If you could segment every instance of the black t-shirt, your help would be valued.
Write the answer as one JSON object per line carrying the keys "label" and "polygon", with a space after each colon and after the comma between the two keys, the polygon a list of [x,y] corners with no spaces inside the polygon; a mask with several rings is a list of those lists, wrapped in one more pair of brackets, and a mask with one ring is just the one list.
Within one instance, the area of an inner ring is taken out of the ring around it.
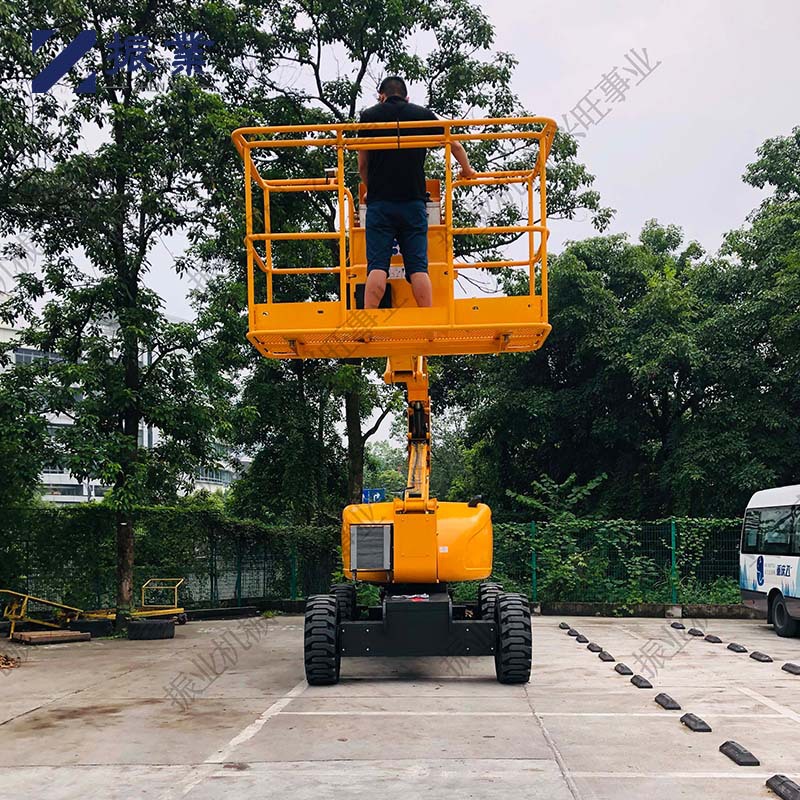
{"label": "black t-shirt", "polygon": [[[368,150],[368,177],[367,181],[368,201],[383,200],[405,201],[425,199],[426,195],[424,165],[426,148]],[[438,119],[428,108],[410,103],[398,96],[394,96],[363,111],[360,122],[388,122]],[[443,134],[443,128],[432,127],[398,129],[401,135]],[[361,130],[358,135],[363,137],[382,136],[397,136],[397,130],[386,129],[382,130]]]}

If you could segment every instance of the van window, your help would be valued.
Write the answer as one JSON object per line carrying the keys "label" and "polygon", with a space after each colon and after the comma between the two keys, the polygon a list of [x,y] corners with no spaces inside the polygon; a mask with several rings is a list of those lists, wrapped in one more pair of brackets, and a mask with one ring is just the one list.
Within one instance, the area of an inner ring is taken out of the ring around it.
{"label": "van window", "polygon": [[741,549],[743,553],[758,553],[760,544],[759,537],[759,530],[761,514],[761,509],[748,509],[745,514]]}
{"label": "van window", "polygon": [[742,539],[742,553],[762,553],[766,555],[800,555],[800,529],[798,525],[797,507],[774,507],[776,508],[748,509],[745,516]]}

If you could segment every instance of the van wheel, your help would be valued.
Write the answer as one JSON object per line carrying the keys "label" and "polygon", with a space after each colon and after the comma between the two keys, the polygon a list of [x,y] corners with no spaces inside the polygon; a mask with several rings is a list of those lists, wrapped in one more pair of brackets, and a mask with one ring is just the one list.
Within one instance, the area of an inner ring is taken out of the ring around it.
{"label": "van wheel", "polygon": [[799,626],[798,621],[794,619],[789,615],[785,600],[782,595],[778,595],[773,602],[772,615],[774,629],[778,636],[785,637],[792,637],[797,635]]}

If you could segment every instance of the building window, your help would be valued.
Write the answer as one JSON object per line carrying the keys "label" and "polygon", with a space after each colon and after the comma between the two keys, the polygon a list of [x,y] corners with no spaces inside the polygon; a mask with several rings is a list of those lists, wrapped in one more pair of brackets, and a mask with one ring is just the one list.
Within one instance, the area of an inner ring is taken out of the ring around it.
{"label": "building window", "polygon": [[202,482],[224,485],[230,485],[233,479],[233,473],[231,470],[208,468],[202,468],[197,474],[197,481]]}
{"label": "building window", "polygon": [[82,485],[69,484],[58,485],[50,484],[45,484],[43,487],[43,494],[55,496],[83,496],[84,494]]}
{"label": "building window", "polygon": [[50,352],[45,352],[34,349],[26,348],[17,348],[14,352],[15,364],[31,364],[37,361],[46,359],[51,362],[57,362],[63,360],[57,354]]}

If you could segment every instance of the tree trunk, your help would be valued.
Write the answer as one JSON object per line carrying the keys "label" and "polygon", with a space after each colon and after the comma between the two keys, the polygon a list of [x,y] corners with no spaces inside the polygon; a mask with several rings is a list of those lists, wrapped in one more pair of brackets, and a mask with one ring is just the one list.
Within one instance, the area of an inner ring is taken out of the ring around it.
{"label": "tree trunk", "polygon": [[364,440],[361,427],[361,398],[360,387],[356,387],[345,392],[345,411],[346,431],[348,446],[348,503],[360,503],[362,498],[364,454]]}
{"label": "tree trunk", "polygon": [[126,621],[130,616],[132,605],[133,579],[134,549],[134,536],[132,520],[126,515],[121,513],[117,515],[116,549],[117,555],[117,629],[124,627]]}

